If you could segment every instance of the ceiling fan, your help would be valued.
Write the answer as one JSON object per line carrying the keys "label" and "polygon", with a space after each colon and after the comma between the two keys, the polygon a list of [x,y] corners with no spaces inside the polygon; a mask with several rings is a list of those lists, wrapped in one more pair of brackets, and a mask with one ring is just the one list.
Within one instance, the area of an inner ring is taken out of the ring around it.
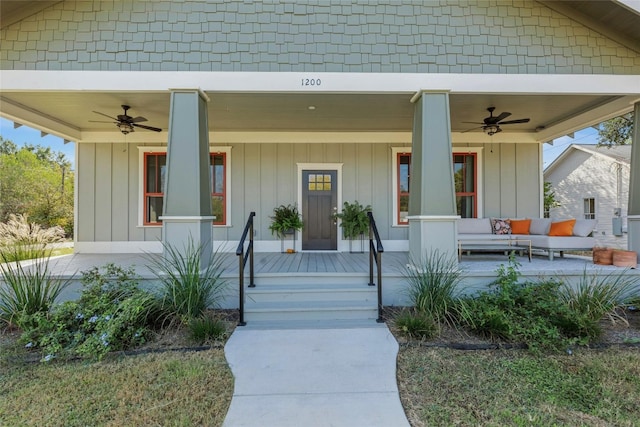
{"label": "ceiling fan", "polygon": [[[124,111],[124,113],[114,118],[106,114],[96,111],[92,111],[95,113],[106,117],[115,121],[112,123],[116,124],[120,131],[125,135],[129,133],[134,132],[135,127],[152,131],[159,132],[162,130],[159,128],[138,124],[141,122],[147,121],[147,119],[143,117],[139,116],[134,118],[128,115],[127,112],[131,107],[127,105],[121,105]],[[105,121],[96,121],[90,120],[90,122],[105,123],[110,123]]]}
{"label": "ceiling fan", "polygon": [[501,125],[505,125],[521,123],[527,123],[531,120],[528,118],[514,120],[504,121],[503,120],[512,114],[509,112],[503,112],[497,116],[493,116],[493,113],[496,107],[490,107],[486,109],[490,112],[490,116],[485,118],[482,123],[474,122],[462,122],[465,123],[470,123],[477,124],[481,125],[481,126],[466,130],[465,132],[480,128],[486,133],[490,136],[502,131],[500,127]]}

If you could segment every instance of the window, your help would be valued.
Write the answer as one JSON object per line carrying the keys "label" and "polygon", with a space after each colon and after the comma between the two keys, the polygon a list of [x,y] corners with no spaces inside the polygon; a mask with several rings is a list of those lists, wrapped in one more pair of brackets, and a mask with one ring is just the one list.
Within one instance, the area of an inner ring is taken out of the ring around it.
{"label": "window", "polygon": [[[164,189],[166,172],[166,152],[144,152],[143,175],[143,225],[162,225],[161,217],[163,210]],[[215,217],[213,225],[227,225],[228,212],[227,197],[229,184],[228,180],[229,176],[227,165],[230,149],[226,148],[223,150],[210,153],[210,167],[209,171],[212,191],[211,195],[212,213]]]}
{"label": "window", "polygon": [[160,225],[162,221],[158,218],[162,215],[163,209],[163,193],[166,170],[166,153],[145,153],[144,162],[144,175],[145,179],[144,190],[144,225]]}
{"label": "window", "polygon": [[595,207],[595,198],[584,198],[584,215],[585,219],[594,219],[596,218]]}
{"label": "window", "polygon": [[460,154],[454,153],[453,158],[454,186],[455,184],[457,212],[462,218],[472,218],[477,217],[476,208],[477,194],[476,175],[475,177],[476,165],[476,155],[473,153]]}
{"label": "window", "polygon": [[212,179],[212,212],[215,217],[214,225],[222,225],[226,224],[226,186],[225,184],[226,176],[225,172],[226,168],[226,157],[224,153],[211,154],[210,175]]}
{"label": "window", "polygon": [[407,220],[409,200],[410,167],[411,155],[410,153],[398,153],[398,176],[397,201],[398,211],[397,220],[398,224],[408,224]]}
{"label": "window", "polygon": [[[469,150],[469,152],[461,153],[453,153],[452,161],[453,163],[454,181],[456,196],[457,214],[464,218],[472,218],[477,216],[479,202],[477,190],[479,182],[477,162],[479,150]],[[411,153],[404,149],[394,149],[395,157],[394,167],[395,171],[394,188],[396,198],[394,202],[397,225],[409,224],[407,220],[410,188]]]}

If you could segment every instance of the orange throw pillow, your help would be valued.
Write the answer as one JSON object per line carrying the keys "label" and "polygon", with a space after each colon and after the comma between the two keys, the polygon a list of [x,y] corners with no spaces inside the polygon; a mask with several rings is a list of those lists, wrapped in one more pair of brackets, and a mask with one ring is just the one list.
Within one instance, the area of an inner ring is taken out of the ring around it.
{"label": "orange throw pillow", "polygon": [[576,220],[572,219],[573,220],[569,220],[557,222],[552,222],[551,225],[550,230],[548,234],[550,236],[573,236],[573,230]]}
{"label": "orange throw pillow", "polygon": [[528,235],[531,222],[531,219],[517,220],[512,219],[510,220],[511,226],[511,233],[513,234]]}

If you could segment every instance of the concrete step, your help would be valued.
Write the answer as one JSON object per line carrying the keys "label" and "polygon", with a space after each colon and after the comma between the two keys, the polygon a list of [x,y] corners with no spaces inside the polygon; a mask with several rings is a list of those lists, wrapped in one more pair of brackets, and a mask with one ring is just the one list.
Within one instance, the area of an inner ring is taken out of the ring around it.
{"label": "concrete step", "polygon": [[369,301],[294,301],[248,302],[245,305],[245,319],[248,323],[255,321],[303,321],[324,320],[328,321],[337,320],[354,320],[358,319],[362,320],[369,319],[373,320],[377,319],[377,303]]}
{"label": "concrete step", "polygon": [[[319,273],[289,273],[285,274],[279,273],[266,273],[256,274],[255,279],[256,286],[279,285],[314,285],[318,284],[329,285],[367,285],[369,282],[369,276],[368,272],[354,273]],[[248,277],[245,277],[245,283],[248,284]]]}
{"label": "concrete step", "polygon": [[275,302],[308,301],[357,301],[364,302],[377,301],[377,288],[374,286],[367,286],[366,284],[354,285],[335,284],[307,285],[294,284],[266,285],[262,284],[252,288],[247,288],[245,292],[247,302],[267,302],[271,301]]}
{"label": "concrete step", "polygon": [[386,328],[385,322],[379,323],[375,320],[369,319],[344,319],[342,320],[312,320],[284,321],[250,321],[242,329],[263,330],[280,330],[303,329],[351,329],[374,328]]}

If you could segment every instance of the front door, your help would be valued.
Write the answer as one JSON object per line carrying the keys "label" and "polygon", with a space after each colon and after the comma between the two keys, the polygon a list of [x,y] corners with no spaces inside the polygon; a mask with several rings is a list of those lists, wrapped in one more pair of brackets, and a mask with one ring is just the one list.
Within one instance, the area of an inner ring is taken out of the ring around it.
{"label": "front door", "polygon": [[302,170],[302,209],[304,225],[302,233],[302,250],[337,250],[337,226],[332,216],[337,207],[337,170]]}

